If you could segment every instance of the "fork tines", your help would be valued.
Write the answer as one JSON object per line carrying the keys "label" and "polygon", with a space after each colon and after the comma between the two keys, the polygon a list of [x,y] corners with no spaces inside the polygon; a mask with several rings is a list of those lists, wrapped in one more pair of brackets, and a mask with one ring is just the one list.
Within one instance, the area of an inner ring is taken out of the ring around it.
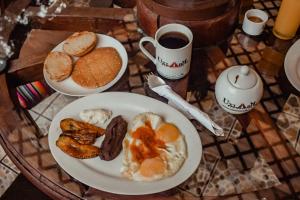
{"label": "fork tines", "polygon": [[154,75],[153,71],[152,73],[151,71],[150,73],[143,75],[144,79],[148,82],[149,77]]}

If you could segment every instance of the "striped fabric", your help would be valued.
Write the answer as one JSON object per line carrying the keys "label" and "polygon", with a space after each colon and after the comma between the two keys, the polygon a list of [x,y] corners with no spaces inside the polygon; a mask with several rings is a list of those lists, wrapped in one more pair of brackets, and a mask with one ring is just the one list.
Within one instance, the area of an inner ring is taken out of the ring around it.
{"label": "striped fabric", "polygon": [[30,83],[17,87],[17,94],[20,105],[24,108],[26,108],[28,109],[39,103],[42,99],[49,95],[52,91],[51,90],[45,83],[38,81]]}

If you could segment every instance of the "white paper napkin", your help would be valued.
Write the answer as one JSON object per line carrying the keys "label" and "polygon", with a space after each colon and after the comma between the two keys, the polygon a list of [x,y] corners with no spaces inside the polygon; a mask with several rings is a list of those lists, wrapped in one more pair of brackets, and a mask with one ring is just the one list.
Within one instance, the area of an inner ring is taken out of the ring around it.
{"label": "white paper napkin", "polygon": [[186,101],[180,96],[172,90],[170,86],[166,85],[163,85],[152,88],[153,91],[169,100],[169,104],[177,109],[183,113],[186,117],[190,119],[194,119],[201,123],[201,124],[213,133],[214,135],[219,136],[224,136],[224,132],[222,128],[210,119],[210,118],[207,114],[203,112],[198,108],[190,104]]}

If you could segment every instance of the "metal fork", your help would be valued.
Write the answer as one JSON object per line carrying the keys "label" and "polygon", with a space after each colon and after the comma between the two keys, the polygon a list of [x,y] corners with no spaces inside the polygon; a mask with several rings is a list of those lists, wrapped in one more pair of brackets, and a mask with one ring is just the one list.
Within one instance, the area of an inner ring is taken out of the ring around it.
{"label": "metal fork", "polygon": [[152,89],[159,86],[164,85],[166,85],[166,82],[158,76],[154,75],[152,72],[146,75],[144,75],[144,77],[146,80],[150,88],[151,89]]}

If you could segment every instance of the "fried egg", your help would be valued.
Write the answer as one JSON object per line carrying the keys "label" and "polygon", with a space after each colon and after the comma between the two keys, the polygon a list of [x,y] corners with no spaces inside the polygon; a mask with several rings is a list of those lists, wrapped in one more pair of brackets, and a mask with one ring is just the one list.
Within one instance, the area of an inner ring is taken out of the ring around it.
{"label": "fried egg", "polygon": [[124,154],[121,172],[124,176],[132,180],[139,181],[152,181],[162,179],[162,178],[174,175],[180,168],[184,162],[187,156],[187,152],[184,137],[176,125],[171,123],[165,122],[162,117],[154,113],[146,112],[147,113],[142,113],[136,116],[129,125],[128,131],[123,142],[123,146]]}

